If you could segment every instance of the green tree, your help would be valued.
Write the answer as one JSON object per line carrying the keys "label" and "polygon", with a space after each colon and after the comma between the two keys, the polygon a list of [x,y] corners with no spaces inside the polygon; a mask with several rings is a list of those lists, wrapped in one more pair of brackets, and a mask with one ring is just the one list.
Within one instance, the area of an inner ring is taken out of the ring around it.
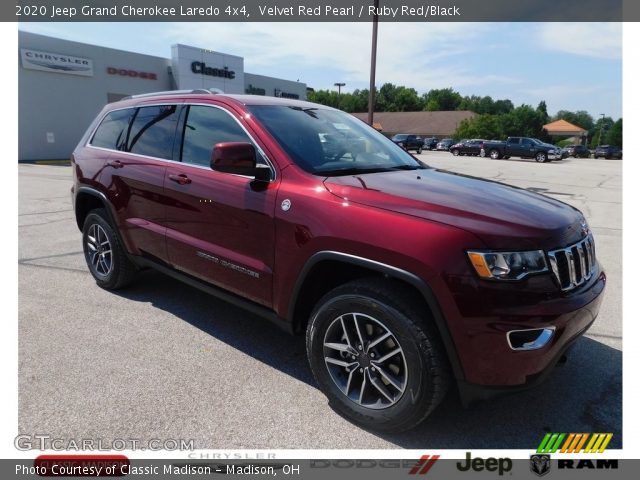
{"label": "green tree", "polygon": [[482,114],[470,119],[463,120],[459,125],[454,134],[454,137],[460,139],[465,138],[469,139],[474,138],[478,138],[490,140],[493,139],[502,139],[504,135],[503,136],[502,126],[498,115]]}
{"label": "green tree", "polygon": [[499,117],[502,125],[502,131],[504,136],[521,136],[539,138],[546,141],[546,133],[541,129],[548,119],[539,111],[534,109],[528,105],[522,105],[508,113]]}
{"label": "green tree", "polygon": [[575,125],[591,132],[594,127],[594,122],[593,118],[587,111],[581,110],[574,112],[569,111],[565,110],[560,110],[553,119],[556,120],[563,119]]}
{"label": "green tree", "polygon": [[462,96],[451,88],[447,88],[443,89],[433,89],[422,95],[422,102],[424,106],[424,110],[431,111],[448,111],[457,110],[462,100]]}
{"label": "green tree", "polygon": [[622,147],[623,137],[623,131],[622,118],[614,123],[610,129],[606,137],[606,143],[612,145],[618,146]]}

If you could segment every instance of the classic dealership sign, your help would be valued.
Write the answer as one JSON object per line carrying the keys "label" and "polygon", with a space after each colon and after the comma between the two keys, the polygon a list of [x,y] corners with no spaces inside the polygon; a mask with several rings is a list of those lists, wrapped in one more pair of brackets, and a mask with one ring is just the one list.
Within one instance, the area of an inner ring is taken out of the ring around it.
{"label": "classic dealership sign", "polygon": [[84,76],[93,76],[93,63],[91,59],[62,54],[39,51],[28,49],[21,49],[21,58],[23,68],[50,72]]}

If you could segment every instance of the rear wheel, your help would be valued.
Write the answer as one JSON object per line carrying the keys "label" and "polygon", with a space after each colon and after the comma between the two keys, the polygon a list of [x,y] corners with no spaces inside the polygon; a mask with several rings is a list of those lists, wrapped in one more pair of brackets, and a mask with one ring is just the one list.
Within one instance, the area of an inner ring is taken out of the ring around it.
{"label": "rear wheel", "polygon": [[129,259],[114,230],[107,219],[107,212],[103,209],[94,209],[87,215],[83,227],[83,249],[87,265],[98,286],[110,290],[119,289],[129,284],[134,278],[136,271],[136,267]]}
{"label": "rear wheel", "polygon": [[547,154],[544,152],[538,152],[535,157],[536,162],[542,163],[547,162]]}
{"label": "rear wheel", "polygon": [[449,384],[448,365],[437,334],[427,313],[404,289],[389,280],[366,279],[352,282],[332,290],[319,301],[312,314],[307,330],[307,353],[314,376],[333,407],[342,415],[366,428],[388,432],[397,432],[412,428],[428,416],[442,400]]}
{"label": "rear wheel", "polygon": [[500,159],[500,152],[496,149],[492,149],[489,154],[490,158],[495,159]]}
{"label": "rear wheel", "polygon": [[420,147],[417,149],[417,153],[420,154],[422,153],[422,147]]}
{"label": "rear wheel", "polygon": [[458,156],[460,153],[461,152],[457,149],[453,149],[451,153],[455,156]]}

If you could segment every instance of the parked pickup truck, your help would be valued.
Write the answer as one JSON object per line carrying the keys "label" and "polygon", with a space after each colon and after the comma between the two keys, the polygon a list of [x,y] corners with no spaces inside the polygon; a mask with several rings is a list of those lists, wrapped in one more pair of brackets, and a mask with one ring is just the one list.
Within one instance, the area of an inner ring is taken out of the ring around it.
{"label": "parked pickup truck", "polygon": [[408,151],[411,150],[415,150],[418,154],[422,153],[423,147],[423,139],[417,135],[407,134],[396,134],[390,139],[395,143],[403,148]]}
{"label": "parked pickup truck", "polygon": [[488,156],[493,159],[510,158],[511,156],[523,158],[532,158],[541,163],[547,162],[553,160],[562,160],[561,150],[557,147],[534,138],[520,137],[508,137],[507,142],[492,141],[483,143],[479,154],[483,157]]}

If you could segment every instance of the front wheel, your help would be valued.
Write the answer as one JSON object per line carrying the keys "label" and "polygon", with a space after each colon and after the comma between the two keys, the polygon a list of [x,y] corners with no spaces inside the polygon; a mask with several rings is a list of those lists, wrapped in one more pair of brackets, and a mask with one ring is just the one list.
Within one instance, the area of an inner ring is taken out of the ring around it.
{"label": "front wheel", "polygon": [[417,154],[421,154],[422,152],[422,147],[419,147],[417,150]]}
{"label": "front wheel", "polygon": [[459,156],[460,152],[458,149],[453,149],[451,153],[455,156]]}
{"label": "front wheel", "polygon": [[316,305],[307,329],[307,353],[313,374],[334,409],[352,421],[366,428],[386,432],[398,432],[413,428],[428,416],[443,399],[449,384],[448,364],[437,334],[426,308],[407,293],[406,289],[392,281],[380,279],[366,279],[348,283],[329,292]]}
{"label": "front wheel", "polygon": [[541,163],[547,162],[547,154],[544,152],[538,152],[535,157],[536,162]]}

